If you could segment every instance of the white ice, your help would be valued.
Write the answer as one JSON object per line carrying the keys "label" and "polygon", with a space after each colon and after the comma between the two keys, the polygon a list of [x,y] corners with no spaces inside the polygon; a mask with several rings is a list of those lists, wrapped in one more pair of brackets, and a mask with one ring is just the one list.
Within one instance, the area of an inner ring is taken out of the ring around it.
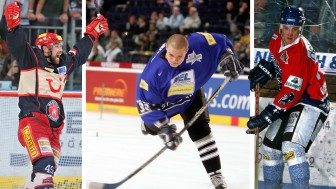
{"label": "white ice", "polygon": [[[99,113],[86,112],[86,131],[82,134],[86,134],[83,164],[84,168],[86,184],[91,181],[107,183],[115,183],[122,180],[155,154],[159,150],[164,146],[160,138],[156,136],[144,135],[140,132],[140,118],[136,116],[109,114],[103,114],[102,120]],[[199,157],[198,152],[194,144],[190,139],[186,131],[183,135],[183,142],[176,151],[167,150],[159,157],[133,177],[118,188],[122,189],[202,189],[213,188]],[[250,140],[245,133],[246,128],[212,124],[211,128],[219,150],[222,168],[222,172],[230,189],[247,189],[251,188],[251,173],[250,169],[251,163]],[[182,128],[182,121],[176,121],[172,121],[177,125],[178,129]]]}

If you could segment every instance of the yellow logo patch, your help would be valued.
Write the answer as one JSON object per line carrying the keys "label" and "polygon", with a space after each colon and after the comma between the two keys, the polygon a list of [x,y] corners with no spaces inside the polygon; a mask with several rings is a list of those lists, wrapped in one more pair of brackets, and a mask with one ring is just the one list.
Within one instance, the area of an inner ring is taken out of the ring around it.
{"label": "yellow logo patch", "polygon": [[290,152],[285,152],[284,155],[284,157],[286,161],[294,159],[295,157],[294,151],[288,151]]}
{"label": "yellow logo patch", "polygon": [[194,91],[194,84],[188,84],[190,85],[174,86],[170,87],[169,91],[168,92],[168,96],[177,95],[181,95],[192,94]]}
{"label": "yellow logo patch", "polygon": [[206,39],[208,43],[210,46],[216,44],[216,42],[213,36],[209,33],[197,32],[202,35],[206,38]]}
{"label": "yellow logo patch", "polygon": [[27,125],[23,130],[22,132],[24,137],[24,140],[26,144],[26,146],[32,159],[36,158],[39,154],[39,153],[35,145],[31,134],[30,125]]}
{"label": "yellow logo patch", "polygon": [[263,159],[268,160],[270,160],[270,157],[267,155],[263,154]]}
{"label": "yellow logo patch", "polygon": [[144,90],[148,91],[148,85],[145,80],[141,79],[140,84],[139,83],[140,88],[144,89]]}
{"label": "yellow logo patch", "polygon": [[38,140],[38,141],[42,155],[43,153],[52,152],[52,150],[49,140],[45,139],[41,139],[43,140]]}

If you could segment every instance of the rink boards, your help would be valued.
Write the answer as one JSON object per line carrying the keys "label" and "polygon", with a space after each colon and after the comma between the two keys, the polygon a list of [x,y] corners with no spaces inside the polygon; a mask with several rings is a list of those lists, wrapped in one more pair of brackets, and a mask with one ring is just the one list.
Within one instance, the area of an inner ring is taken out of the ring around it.
{"label": "rink boards", "polygon": [[[138,115],[136,107],[136,85],[141,72],[141,70],[131,69],[118,69],[107,67],[96,67],[88,66],[86,70],[86,78],[95,78],[86,82],[86,109],[90,111],[99,111],[123,114]],[[246,126],[250,112],[250,99],[249,84],[247,76],[241,76],[238,80],[228,83],[215,99],[212,102],[209,106],[209,110],[211,121],[211,123],[239,126]],[[207,82],[203,88],[205,92],[206,98],[210,97],[224,79],[223,74],[216,74]],[[175,116],[179,119],[179,116]]]}

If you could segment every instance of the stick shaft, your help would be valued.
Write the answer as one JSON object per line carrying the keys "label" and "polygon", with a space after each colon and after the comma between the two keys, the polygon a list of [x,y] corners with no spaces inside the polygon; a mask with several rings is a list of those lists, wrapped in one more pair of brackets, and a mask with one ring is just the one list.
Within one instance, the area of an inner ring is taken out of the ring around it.
{"label": "stick shaft", "polygon": [[98,5],[97,0],[94,0],[95,8],[96,6],[97,16],[100,16],[100,10]]}
{"label": "stick shaft", "polygon": [[[180,136],[190,127],[205,110],[209,105],[214,98],[216,98],[219,93],[229,81],[230,81],[231,77],[226,77],[219,87],[216,90],[213,94],[209,99],[206,104],[201,107],[195,114],[193,117],[177,135]],[[155,154],[138,168],[121,181],[117,183],[108,184],[104,184],[104,189],[112,189],[116,188],[131,178],[139,172],[149,164],[153,161],[164,152],[167,148],[165,145],[164,147]]]}

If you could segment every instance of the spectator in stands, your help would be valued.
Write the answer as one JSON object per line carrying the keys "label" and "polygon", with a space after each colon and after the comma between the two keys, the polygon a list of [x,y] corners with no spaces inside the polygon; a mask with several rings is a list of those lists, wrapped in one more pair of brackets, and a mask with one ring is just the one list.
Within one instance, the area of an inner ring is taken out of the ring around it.
{"label": "spectator in stands", "polygon": [[146,21],[146,17],[144,15],[140,15],[138,18],[138,19],[137,23],[139,28],[137,32],[137,34],[146,33],[146,32],[148,29],[148,25]]}
{"label": "spectator in stands", "polygon": [[230,27],[230,33],[232,33],[233,34],[238,32],[238,30],[237,26],[235,22],[235,20],[237,13],[237,9],[235,7],[234,3],[231,1],[227,1],[226,6],[226,11],[225,9],[226,15],[226,21],[229,23]]}
{"label": "spectator in stands", "polygon": [[126,51],[133,50],[133,49],[136,45],[134,39],[137,36],[139,28],[136,18],[137,19],[135,15],[130,15],[128,22],[125,24],[125,28],[123,33],[122,36],[124,44],[124,48]]}
{"label": "spectator in stands", "polygon": [[28,15],[28,20],[33,21],[37,20],[36,19],[36,15],[34,9],[35,11],[35,0],[29,0],[28,12],[27,17]]}
{"label": "spectator in stands", "polygon": [[5,76],[6,77],[10,67],[11,63],[12,59],[11,61],[11,56],[9,56],[11,55],[7,56],[3,63],[2,67],[1,65],[0,76],[0,80],[4,80]]}
{"label": "spectator in stands", "polygon": [[244,35],[240,37],[239,42],[242,43],[242,44],[245,48],[248,44],[249,46],[250,40],[250,27],[249,25],[245,25],[244,30]]}
{"label": "spectator in stands", "polygon": [[[46,0],[38,0],[37,6],[36,9],[36,18],[38,22],[43,23],[47,25],[58,26],[62,25],[68,22],[68,16],[69,0],[57,1],[49,1],[46,4]],[[46,20],[46,18],[58,18],[58,20],[54,19],[50,19]]]}
{"label": "spectator in stands", "polygon": [[135,15],[130,15],[129,19],[125,26],[125,36],[129,38],[133,38],[134,35],[138,33],[139,27],[137,21],[137,19]]}
{"label": "spectator in stands", "polygon": [[149,37],[149,51],[155,52],[154,51],[159,48],[159,44],[162,44],[160,43],[159,43],[155,34],[153,33],[152,33],[148,35]]}
{"label": "spectator in stands", "polygon": [[123,42],[117,30],[112,30],[110,36],[109,41],[106,46],[106,50],[110,48],[111,47],[113,42],[117,42],[119,46],[119,48],[121,48],[122,50],[123,46]]}
{"label": "spectator in stands", "polygon": [[12,89],[17,89],[19,84],[20,76],[20,71],[16,60],[15,59],[10,63],[12,64],[8,65],[8,71],[6,75],[3,80],[6,81],[12,81]]}
{"label": "spectator in stands", "polygon": [[156,0],[157,5],[160,6],[164,6],[162,7],[168,6],[169,7],[173,7],[173,4],[174,6],[173,0]]}
{"label": "spectator in stands", "polygon": [[93,45],[93,48],[88,58],[89,61],[105,61],[104,55],[104,51],[105,52],[103,48],[99,43],[97,40],[96,40]]}
{"label": "spectator in stands", "polygon": [[100,36],[98,40],[100,45],[104,48],[104,51],[106,51],[108,47],[108,43],[110,42],[111,35],[111,31],[112,30],[108,29],[104,32],[104,34]]}
{"label": "spectator in stands", "polygon": [[184,20],[182,24],[179,28],[181,33],[189,33],[196,32],[199,28],[201,24],[201,20],[198,14],[197,8],[193,7],[190,7],[189,10],[189,14]]}
{"label": "spectator in stands", "polygon": [[165,32],[167,29],[168,24],[169,20],[166,16],[165,18],[165,15],[164,11],[161,11],[158,15],[158,19],[156,23],[156,27],[159,31],[160,32]]}
{"label": "spectator in stands", "polygon": [[7,48],[6,42],[5,41],[0,39],[0,68],[2,68],[6,59],[8,58],[6,57],[10,57],[10,54]]}
{"label": "spectator in stands", "polygon": [[244,28],[246,24],[249,19],[250,14],[249,7],[249,0],[242,0],[240,4],[240,5],[237,17],[235,19],[236,24],[241,33],[244,33]]}
{"label": "spectator in stands", "polygon": [[117,43],[116,41],[112,43],[112,48],[108,49],[105,54],[106,61],[110,62],[113,61],[117,61],[121,59],[121,56],[123,56],[123,53],[119,46],[118,41]]}
{"label": "spectator in stands", "polygon": [[180,13],[180,8],[178,7],[173,7],[172,9],[172,13],[170,17],[169,18],[168,24],[170,31],[171,29],[171,34],[174,34],[179,33],[179,28],[182,24],[184,20],[184,16]]}
{"label": "spectator in stands", "polygon": [[150,45],[149,36],[148,34],[144,34],[141,36],[140,45],[140,51],[150,51]]}
{"label": "spectator in stands", "polygon": [[147,32],[145,33],[149,35],[154,35],[156,37],[157,36],[159,32],[158,32],[157,28],[156,28],[154,23],[150,23],[149,26],[149,28]]}
{"label": "spectator in stands", "polygon": [[76,19],[80,19],[82,16],[82,1],[80,0],[70,0],[69,7],[69,14],[72,18]]}
{"label": "spectator in stands", "polygon": [[153,23],[155,24],[156,23],[158,19],[158,15],[157,11],[152,11],[150,17],[150,21],[149,22],[150,24]]}

